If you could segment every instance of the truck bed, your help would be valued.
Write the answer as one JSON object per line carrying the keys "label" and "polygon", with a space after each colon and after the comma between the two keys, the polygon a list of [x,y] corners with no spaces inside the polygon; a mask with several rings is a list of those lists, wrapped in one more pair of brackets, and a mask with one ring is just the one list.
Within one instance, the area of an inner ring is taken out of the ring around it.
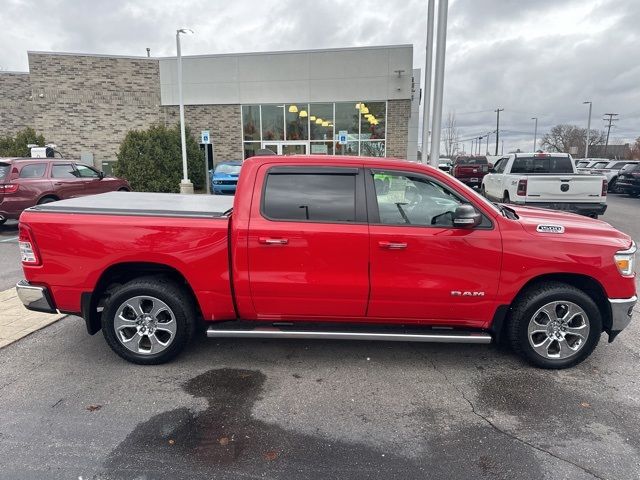
{"label": "truck bed", "polygon": [[223,217],[232,208],[234,197],[228,197],[208,195],[185,195],[166,193],[118,192],[107,193],[64,200],[33,207],[29,210],[41,212],[94,214],[163,217],[212,218]]}

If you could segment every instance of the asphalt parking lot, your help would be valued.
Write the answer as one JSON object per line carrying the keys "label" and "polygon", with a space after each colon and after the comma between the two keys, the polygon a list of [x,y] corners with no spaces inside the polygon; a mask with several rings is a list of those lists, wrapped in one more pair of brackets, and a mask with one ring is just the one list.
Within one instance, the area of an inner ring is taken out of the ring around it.
{"label": "asphalt parking lot", "polygon": [[[594,354],[577,368],[561,371],[543,371],[527,366],[517,356],[493,346],[240,339],[210,340],[199,338],[176,362],[156,367],[141,367],[124,362],[109,350],[101,335],[87,336],[81,319],[69,317],[0,351],[0,477],[8,479],[41,478],[138,478],[142,479],[247,478],[341,478],[636,479],[640,477],[640,322],[635,322],[610,345],[604,334]],[[605,219],[640,242],[640,199],[611,195]],[[15,225],[0,226],[0,288],[7,288],[18,280],[17,241]]]}

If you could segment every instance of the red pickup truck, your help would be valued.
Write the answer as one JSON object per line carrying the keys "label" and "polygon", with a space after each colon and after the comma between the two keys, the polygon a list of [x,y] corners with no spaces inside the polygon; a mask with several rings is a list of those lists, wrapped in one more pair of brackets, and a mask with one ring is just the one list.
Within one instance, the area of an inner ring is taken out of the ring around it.
{"label": "red pickup truck", "polygon": [[20,218],[19,239],[25,278],[16,288],[27,309],[82,315],[90,335],[101,330],[111,348],[124,359],[141,364],[157,364],[175,357],[202,325],[209,337],[314,338],[476,343],[505,340],[535,366],[561,369],[581,362],[593,351],[604,330],[611,341],[629,324],[636,299],[634,264],[635,246],[630,237],[603,222],[571,214],[535,208],[493,204],[447,174],[427,166],[398,160],[355,157],[269,156],[251,158],[244,163],[235,198],[143,193],[112,193],[36,206],[25,211]]}

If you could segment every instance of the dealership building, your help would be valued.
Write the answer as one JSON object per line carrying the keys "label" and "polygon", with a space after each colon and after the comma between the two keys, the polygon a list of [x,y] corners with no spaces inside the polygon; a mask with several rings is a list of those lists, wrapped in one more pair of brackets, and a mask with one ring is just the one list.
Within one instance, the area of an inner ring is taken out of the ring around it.
{"label": "dealership building", "polygon": [[[420,71],[412,68],[413,48],[410,44],[388,46],[278,52],[183,56],[183,93],[186,123],[194,137],[199,138],[201,130],[210,130],[216,161],[239,160],[252,156],[259,148],[268,148],[279,154],[319,154],[385,156],[416,160],[417,154]],[[115,160],[119,145],[129,130],[146,128],[154,124],[175,125],[178,121],[177,61],[175,57],[160,58],[39,52],[28,52],[29,72],[0,72],[0,136],[11,135],[25,127],[31,127],[45,136],[47,142],[56,144],[64,157],[79,157],[107,171]]]}

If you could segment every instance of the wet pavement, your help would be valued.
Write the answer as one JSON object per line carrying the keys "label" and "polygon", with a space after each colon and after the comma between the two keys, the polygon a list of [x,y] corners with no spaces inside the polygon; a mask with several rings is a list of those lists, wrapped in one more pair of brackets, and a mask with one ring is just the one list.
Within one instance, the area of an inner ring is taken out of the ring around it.
{"label": "wet pavement", "polygon": [[[174,363],[146,368],[126,363],[109,350],[101,335],[87,336],[82,320],[71,316],[0,351],[0,479],[220,479],[253,478],[288,479],[368,478],[493,479],[638,479],[640,475],[640,316],[636,311],[635,322],[610,345],[605,334],[593,355],[578,367],[560,372],[534,369],[509,352],[494,346],[332,341],[263,340],[198,338]],[[632,220],[612,207],[605,219],[614,223]],[[640,240],[638,225],[617,225]],[[620,198],[620,205],[640,206],[640,200]]]}

